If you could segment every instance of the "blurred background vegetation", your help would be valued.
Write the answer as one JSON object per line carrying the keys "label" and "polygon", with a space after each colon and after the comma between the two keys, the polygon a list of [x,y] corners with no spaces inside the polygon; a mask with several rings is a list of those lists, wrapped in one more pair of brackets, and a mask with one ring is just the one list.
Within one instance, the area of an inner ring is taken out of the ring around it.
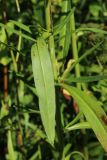
{"label": "blurred background vegetation", "polygon": [[[38,35],[44,35],[45,38],[49,36],[46,29],[45,14],[45,5],[44,0],[0,0],[0,160],[14,160],[14,155],[16,160],[58,160],[60,156],[61,144],[56,141],[56,148],[53,148],[47,141],[46,136],[41,121],[38,105],[38,100],[35,89],[31,63],[31,47],[34,43],[32,39],[36,39]],[[95,136],[92,130],[86,130],[85,133],[80,130],[74,130],[74,131],[63,133],[62,138],[61,136],[64,146],[63,153],[65,156],[64,160],[107,160],[107,155]],[[83,60],[80,65],[80,71],[82,76],[94,76],[92,75],[107,73],[107,37],[105,33],[93,31],[79,31],[77,37],[77,44],[79,57],[89,49],[99,42],[103,41],[103,44],[90,55]],[[107,31],[107,1],[103,0],[71,0],[70,8],[76,7],[75,8],[75,22],[76,28],[86,28],[90,27]],[[62,127],[66,126],[76,115],[75,109],[76,105],[72,98],[65,98],[61,90],[59,91],[61,120]],[[85,83],[84,88],[90,90],[103,105],[105,112],[107,112],[107,80],[100,80],[96,82]],[[70,9],[65,14],[63,10],[65,0],[52,0],[52,5],[51,3],[53,27],[56,26],[63,21],[63,17],[67,17]],[[62,74],[69,60],[73,58],[72,54],[70,41],[71,41],[70,33],[67,34],[68,45],[65,60],[63,61],[64,67],[59,73]],[[56,56],[61,56],[57,54],[61,51],[60,41],[62,32],[54,35],[56,54]],[[19,26],[14,22],[19,22],[24,24],[30,28],[31,32],[26,31],[24,25],[24,30],[22,31],[23,26]],[[13,30],[6,29],[1,25],[5,23],[7,27],[11,27]],[[73,69],[72,76],[75,73]]]}

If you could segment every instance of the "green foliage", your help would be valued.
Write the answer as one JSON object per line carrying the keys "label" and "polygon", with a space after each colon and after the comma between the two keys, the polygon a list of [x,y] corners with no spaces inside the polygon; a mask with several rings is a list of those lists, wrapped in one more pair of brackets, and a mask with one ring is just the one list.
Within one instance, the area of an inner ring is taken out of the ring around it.
{"label": "green foliage", "polygon": [[0,142],[0,160],[53,160],[100,160],[107,159],[107,147],[106,143],[107,139],[107,57],[107,28],[106,24],[107,20],[107,2],[102,0],[96,0],[92,1],[80,0],[15,0],[17,1],[9,0],[10,1],[2,0],[0,2],[0,78]]}
{"label": "green foliage", "polygon": [[55,103],[55,94],[54,81],[54,77],[52,69],[52,66],[48,49],[46,44],[42,37],[41,37],[37,39],[37,44],[34,44],[32,47],[31,52],[32,62],[32,66],[35,83],[36,88],[37,92],[37,95],[39,99],[39,104],[42,121],[46,132],[50,142],[53,146],[54,142],[55,134],[55,112],[56,108]]}

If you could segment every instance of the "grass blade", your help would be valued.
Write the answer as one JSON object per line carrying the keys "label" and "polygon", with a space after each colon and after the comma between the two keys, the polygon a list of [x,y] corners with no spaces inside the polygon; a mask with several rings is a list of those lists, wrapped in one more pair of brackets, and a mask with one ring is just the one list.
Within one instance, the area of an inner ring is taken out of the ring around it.
{"label": "grass blade", "polygon": [[96,136],[102,145],[105,150],[106,152],[107,150],[107,117],[104,111],[101,107],[100,103],[96,100],[88,95],[86,95],[86,93],[74,87],[69,86],[65,84],[60,85],[67,90],[72,96],[76,101],[81,110],[84,114],[86,118],[93,130]]}
{"label": "grass blade", "polygon": [[69,13],[63,20],[60,24],[54,26],[53,30],[53,34],[56,35],[60,33],[62,29],[69,21],[71,17],[71,16],[73,13],[75,9],[74,7],[72,10],[71,8],[71,11]]}
{"label": "grass blade", "polygon": [[48,49],[46,44],[43,38],[39,37],[37,40],[37,44],[34,44],[32,47],[31,52],[32,64],[34,79],[37,93],[39,100],[39,102],[40,112],[43,124],[48,138],[50,143],[52,144],[54,143],[55,133],[55,107],[56,109],[55,102],[55,95],[54,80],[54,76],[53,74],[51,62]]}
{"label": "grass blade", "polygon": [[88,31],[96,33],[107,34],[107,31],[97,28],[91,28],[85,27],[87,28],[79,28],[75,31],[77,32],[82,31]]}
{"label": "grass blade", "polygon": [[[59,34],[59,46],[63,49],[59,50],[57,58],[59,62],[59,70],[61,66],[62,68],[64,64],[64,61],[61,60],[64,59],[65,59],[68,53],[69,48],[71,40],[71,30],[70,21],[70,17],[69,20],[60,31]],[[70,1],[68,0],[67,1],[63,1],[62,4],[62,13],[66,13],[69,12],[70,8]],[[67,15],[63,15],[62,17],[61,15],[60,23],[64,24],[63,23],[64,19],[68,18],[65,16]]]}
{"label": "grass blade", "polygon": [[70,69],[71,71],[75,66],[76,64],[80,62],[85,58],[93,53],[93,51],[95,51],[103,42],[103,41],[99,43],[98,43],[84,53],[79,59],[75,61],[75,64],[74,62]]}
{"label": "grass blade", "polygon": [[87,122],[80,122],[82,123],[78,123],[71,126],[67,128],[65,128],[65,132],[66,132],[78,129],[90,129],[91,127],[89,123]]}
{"label": "grass blade", "polygon": [[20,22],[12,20],[8,20],[17,26],[21,29],[29,33],[31,33],[31,32],[30,28],[26,25],[25,25]]}
{"label": "grass blade", "polygon": [[9,129],[8,134],[8,140],[7,144],[8,150],[9,160],[16,160],[16,157],[13,146],[12,139],[11,131]]}
{"label": "grass blade", "polygon": [[73,82],[77,82],[84,83],[97,81],[107,79],[107,75],[97,75],[95,76],[83,76],[78,78],[70,76],[70,77],[65,79],[64,82],[68,83],[69,84]]}

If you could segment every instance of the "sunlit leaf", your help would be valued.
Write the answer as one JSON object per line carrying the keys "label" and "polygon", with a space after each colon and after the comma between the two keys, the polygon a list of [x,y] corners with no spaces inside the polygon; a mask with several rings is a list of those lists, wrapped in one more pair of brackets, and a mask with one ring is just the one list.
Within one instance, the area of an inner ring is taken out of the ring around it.
{"label": "sunlit leaf", "polygon": [[8,137],[7,135],[8,139],[7,144],[8,150],[8,154],[9,160],[16,160],[16,155],[13,147],[12,136],[10,129],[8,132]]}
{"label": "sunlit leaf", "polygon": [[2,106],[0,112],[0,119],[1,119],[8,115],[9,114],[9,110],[6,104],[4,104],[3,100],[2,102]]}
{"label": "sunlit leaf", "polygon": [[67,128],[66,128],[65,132],[74,130],[79,129],[90,129],[91,127],[89,123],[87,122],[80,122],[82,123],[78,123],[71,126]]}
{"label": "sunlit leaf", "polygon": [[52,144],[54,143],[55,133],[55,92],[54,83],[54,79],[51,62],[49,52],[46,44],[43,38],[39,37],[37,40],[37,44],[35,44],[33,45],[31,50],[32,66],[34,78],[36,89],[39,100],[39,104],[42,121],[47,135],[50,142]]}

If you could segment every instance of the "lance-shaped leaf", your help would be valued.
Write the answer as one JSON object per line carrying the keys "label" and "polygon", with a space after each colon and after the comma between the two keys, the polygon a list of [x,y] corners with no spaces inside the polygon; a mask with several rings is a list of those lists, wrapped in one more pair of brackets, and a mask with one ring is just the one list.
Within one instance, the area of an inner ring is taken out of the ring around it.
{"label": "lance-shaped leaf", "polygon": [[36,89],[39,100],[40,114],[41,114],[42,122],[44,126],[46,133],[50,143],[52,144],[54,143],[55,131],[55,111],[56,107],[55,102],[55,94],[54,79],[52,67],[49,52],[47,46],[43,38],[41,37],[40,36],[37,40],[37,43],[33,45],[31,50],[32,66],[34,78]]}
{"label": "lance-shaped leaf", "polygon": [[8,151],[8,156],[9,160],[16,160],[16,155],[13,147],[12,138],[11,131],[9,129],[7,137],[8,139],[7,145]]}
{"label": "lance-shaped leaf", "polygon": [[106,152],[107,150],[107,117],[104,111],[101,107],[100,103],[93,97],[89,95],[88,95],[84,92],[74,87],[69,86],[65,84],[62,84],[62,87],[66,89],[71,95],[73,97],[84,114],[86,118],[93,130],[96,136],[102,145],[105,150]]}

